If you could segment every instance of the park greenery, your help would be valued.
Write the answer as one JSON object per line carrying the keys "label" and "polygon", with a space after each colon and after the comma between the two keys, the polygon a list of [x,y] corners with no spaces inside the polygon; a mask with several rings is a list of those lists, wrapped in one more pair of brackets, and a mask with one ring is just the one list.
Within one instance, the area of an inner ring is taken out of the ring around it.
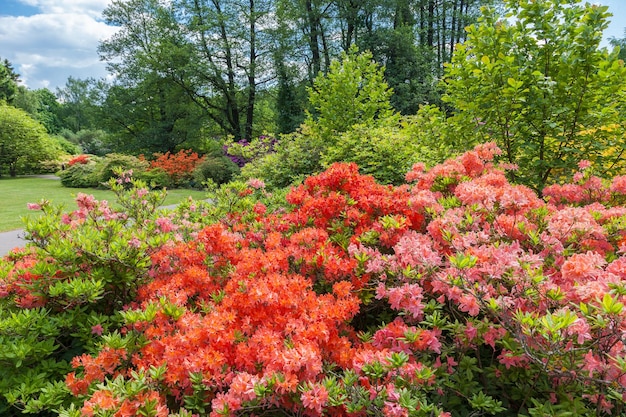
{"label": "park greenery", "polygon": [[[353,1],[124,0],[111,3],[103,17],[121,29],[99,47],[115,82],[70,79],[58,93],[24,88],[8,60],[0,66],[0,176],[56,172],[63,186],[103,188],[116,195],[116,204],[79,192],[74,210],[47,200],[32,201],[24,226],[28,244],[0,259],[0,414],[73,417],[322,416],[460,417],[465,416],[605,416],[626,414],[626,75],[623,58],[625,39],[610,39],[611,50],[600,46],[609,15],[606,7],[569,0],[425,0]],[[162,208],[169,188],[198,188],[204,198],[184,200],[174,208]]]}

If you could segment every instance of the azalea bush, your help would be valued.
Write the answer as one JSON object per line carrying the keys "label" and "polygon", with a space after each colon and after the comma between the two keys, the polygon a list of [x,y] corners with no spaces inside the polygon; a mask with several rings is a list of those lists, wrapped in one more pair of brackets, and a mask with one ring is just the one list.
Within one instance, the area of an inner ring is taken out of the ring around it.
{"label": "azalea bush", "polygon": [[[582,161],[572,182],[547,188],[542,199],[528,187],[507,182],[506,166],[494,162],[500,150],[491,143],[429,169],[417,163],[406,176],[406,184],[391,187],[359,173],[356,164],[338,163],[289,191],[282,208],[257,179],[215,189],[214,205],[189,202],[167,218],[167,241],[141,252],[144,269],[126,282],[130,287],[122,301],[96,301],[92,308],[115,312],[115,321],[99,328],[87,321],[84,345],[93,347],[65,355],[73,369],[65,375],[65,389],[74,396],[55,407],[61,416],[323,415],[342,416],[553,416],[623,415],[626,389],[626,311],[626,176],[603,180],[593,175],[591,164]],[[6,309],[32,315],[35,307],[19,300],[35,300],[44,310],[54,297],[39,298],[34,281],[30,264],[2,280],[12,286],[2,294]],[[138,223],[151,225],[149,217]]]}
{"label": "azalea bush", "polygon": [[188,150],[180,150],[179,152],[175,153],[166,152],[165,154],[155,154],[155,159],[150,162],[150,169],[161,169],[169,175],[172,185],[177,187],[189,185],[189,183],[193,178],[194,169],[203,162],[204,158],[198,155],[198,153]]}

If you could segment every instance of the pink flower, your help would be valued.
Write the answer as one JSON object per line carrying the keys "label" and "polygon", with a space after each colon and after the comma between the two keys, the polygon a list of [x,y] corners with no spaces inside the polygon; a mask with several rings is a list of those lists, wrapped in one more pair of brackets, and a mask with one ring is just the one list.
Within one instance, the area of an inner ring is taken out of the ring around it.
{"label": "pink flower", "polygon": [[578,162],[578,165],[579,169],[584,170],[590,167],[591,166],[591,162],[587,160],[582,160]]}
{"label": "pink flower", "polygon": [[324,386],[314,385],[311,389],[304,392],[301,395],[302,404],[307,408],[314,411],[321,416],[323,407],[325,406],[328,399],[328,392]]}
{"label": "pink flower", "polygon": [[616,193],[626,195],[626,175],[621,175],[623,176],[618,176],[614,177],[612,183],[610,187],[610,191]]}
{"label": "pink flower", "polygon": [[40,204],[32,203],[27,203],[27,207],[29,210],[33,210],[38,211],[36,210],[41,210],[41,206]]}
{"label": "pink flower", "polygon": [[129,240],[128,244],[129,246],[135,248],[139,248],[141,245],[141,241],[137,238],[135,237],[130,240]]}
{"label": "pink flower", "polygon": [[466,312],[471,316],[475,316],[479,314],[480,308],[479,304],[477,302],[476,297],[470,294],[466,294],[461,296],[459,300],[459,310]]}
{"label": "pink flower", "polygon": [[175,229],[175,226],[169,218],[166,218],[163,217],[159,218],[155,221],[161,232],[166,233],[167,233]]}
{"label": "pink flower", "polygon": [[101,324],[98,324],[91,327],[91,333],[96,335],[101,336],[104,330]]}
{"label": "pink flower", "polygon": [[577,344],[583,344],[585,340],[591,340],[592,338],[590,331],[590,327],[586,320],[581,318],[577,318],[567,329],[567,334],[573,336],[577,336]]}
{"label": "pink flower", "polygon": [[573,255],[565,261],[561,269],[563,278],[575,282],[585,281],[598,276],[602,272],[601,268],[605,266],[606,262],[603,256],[596,252],[589,252],[582,254],[575,254]]}
{"label": "pink flower", "polygon": [[247,185],[255,189],[260,189],[265,188],[266,185],[265,184],[261,179],[256,178],[252,178],[248,180]]}

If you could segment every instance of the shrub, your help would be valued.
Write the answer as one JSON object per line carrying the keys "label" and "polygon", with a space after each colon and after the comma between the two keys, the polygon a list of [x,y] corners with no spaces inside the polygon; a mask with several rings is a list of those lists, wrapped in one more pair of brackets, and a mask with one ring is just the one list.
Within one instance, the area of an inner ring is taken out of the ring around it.
{"label": "shrub", "polygon": [[97,173],[97,168],[95,163],[83,164],[78,163],[67,167],[65,170],[58,172],[62,185],[71,188],[83,188],[98,187],[100,184],[99,177]]}
{"label": "shrub", "polygon": [[261,178],[271,187],[285,187],[303,180],[307,176],[319,172],[323,169],[321,162],[321,155],[327,146],[320,136],[315,133],[308,125],[302,125],[299,131],[286,135],[282,135],[275,147],[275,152],[268,154],[245,165],[242,170],[242,176],[246,178]]}
{"label": "shrub", "polygon": [[250,142],[244,139],[237,142],[227,142],[223,147],[224,153],[237,165],[241,168],[245,165],[266,155],[275,152],[275,148],[278,141],[276,138],[269,136],[262,135]]}
{"label": "shrub", "polygon": [[208,180],[210,180],[219,185],[230,181],[233,177],[239,173],[239,168],[229,157],[211,157],[205,159],[197,165],[193,172],[193,182],[195,187],[202,188],[204,183]]}
{"label": "shrub", "polygon": [[133,172],[133,177],[144,182],[152,189],[166,188],[172,185],[171,179],[168,173],[164,169],[160,168],[153,168],[143,171]]}
{"label": "shrub", "polygon": [[[215,192],[215,205],[188,203],[169,218],[139,217],[132,222],[149,227],[148,233],[167,232],[171,242],[150,247],[149,261],[143,252],[139,282],[122,273],[125,303],[108,300],[101,304],[119,312],[119,323],[104,329],[98,348],[74,353],[66,384],[75,397],[72,405],[62,405],[62,416],[155,415],[305,415],[466,416],[623,415],[626,390],[626,290],[626,176],[603,181],[592,175],[586,161],[572,183],[546,189],[547,202],[527,187],[510,183],[494,159],[501,150],[488,143],[429,170],[417,163],[407,175],[407,183],[397,187],[378,184],[372,177],[359,174],[356,164],[338,163],[290,190],[286,198],[289,208],[275,210],[250,196],[268,196],[260,180],[226,185]],[[75,275],[42,274],[27,263],[14,270],[11,263],[8,269],[15,272],[0,281],[8,316],[34,302],[55,304],[55,297],[39,298]],[[46,221],[31,238],[46,246],[46,271],[71,270],[71,257],[61,267],[54,261],[66,252],[57,252]],[[85,236],[101,232],[106,242],[122,233],[123,229],[85,229],[84,245],[67,253],[92,253]],[[115,240],[110,246],[126,251],[127,242]],[[4,358],[13,371],[18,358]],[[84,215],[76,217],[76,226],[86,223]],[[141,208],[141,198],[129,199]],[[199,223],[211,222],[198,233]],[[92,262],[84,257],[77,266]],[[96,220],[106,214],[94,212]]]}
{"label": "shrub", "polygon": [[380,182],[386,184],[399,184],[403,182],[406,173],[419,158],[419,143],[403,128],[397,119],[395,124],[375,127],[366,126],[355,126],[351,130],[340,135],[336,140],[322,155],[322,161],[325,166],[329,166],[334,162],[354,162],[359,166],[362,173],[371,175]]}
{"label": "shrub", "polygon": [[99,416],[119,412],[138,413],[223,415],[262,414],[443,416],[481,414],[508,416],[558,415],[562,411],[578,416],[623,414],[626,388],[625,303],[626,264],[623,227],[626,217],[626,181],[620,176],[607,185],[585,173],[575,179],[581,188],[594,190],[587,199],[568,204],[561,189],[546,192],[559,204],[546,203],[527,187],[507,183],[504,171],[493,164],[498,148],[485,145],[427,171],[417,164],[407,176],[411,186],[388,187],[358,173],[355,164],[338,164],[292,189],[287,198],[293,210],[271,213],[261,204],[206,228],[194,240],[164,247],[153,255],[152,281],[139,288],[135,302],[124,313],[126,335],[106,344],[99,356],[79,356],[66,382],[76,396],[86,395],[81,412]]}
{"label": "shrub", "polygon": [[148,168],[148,163],[134,156],[122,154],[113,153],[107,155],[98,161],[95,174],[99,183],[107,183],[112,178],[116,178],[119,171],[127,171],[131,170],[135,173],[142,172]]}
{"label": "shrub", "polygon": [[150,162],[150,168],[160,168],[167,172],[170,177],[171,181],[174,186],[179,186],[188,185],[192,179],[194,169],[202,162],[203,158],[196,153],[190,150],[181,150],[175,154],[168,152],[164,154],[155,154],[156,159]]}
{"label": "shrub", "polygon": [[[62,380],[69,370],[72,357],[85,353],[95,353],[101,340],[100,335],[120,329],[119,310],[134,298],[138,287],[146,280],[151,252],[173,236],[160,225],[167,223],[156,214],[156,208],[163,202],[164,194],[154,193],[150,194],[141,187],[127,191],[113,179],[109,184],[118,196],[121,209],[116,211],[104,201],[95,201],[92,196],[78,194],[76,201],[79,209],[68,214],[46,201],[31,205],[32,210],[42,210],[42,216],[27,221],[25,234],[30,243],[27,248],[15,251],[0,262],[0,366],[3,371],[0,380],[0,392],[14,410],[19,409],[27,413],[39,413],[70,403],[71,397]],[[80,170],[94,166],[76,164],[66,171]],[[12,415],[5,409],[1,415]]]}

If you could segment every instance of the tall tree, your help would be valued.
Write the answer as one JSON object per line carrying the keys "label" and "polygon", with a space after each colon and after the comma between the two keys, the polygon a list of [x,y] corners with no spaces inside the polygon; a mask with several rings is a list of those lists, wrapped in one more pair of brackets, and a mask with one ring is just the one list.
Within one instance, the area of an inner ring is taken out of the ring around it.
{"label": "tall tree", "polygon": [[625,28],[622,38],[617,38],[613,37],[609,39],[610,44],[614,47],[619,47],[619,53],[618,57],[623,60],[626,61],[626,30]]}
{"label": "tall tree", "polygon": [[[478,24],[469,27],[467,42],[457,49],[446,74],[446,101],[457,109],[467,131],[473,125],[483,140],[496,140],[503,149],[507,160],[519,166],[517,179],[541,190],[547,182],[572,173],[580,159],[594,160],[599,166],[616,168],[624,165],[622,156],[626,143],[623,135],[626,122],[623,109],[626,92],[626,69],[615,53],[600,47],[603,30],[607,28],[608,7],[588,4],[582,6],[579,0],[554,0],[532,1],[506,0],[507,15],[518,17],[514,22],[501,17],[494,8],[485,8]],[[610,134],[599,134],[602,126],[617,130]]]}
{"label": "tall tree", "polygon": [[118,25],[121,29],[115,36],[101,43],[100,52],[103,58],[110,63],[110,68],[127,78],[146,77],[151,72],[177,85],[204,111],[206,115],[226,133],[238,139],[252,136],[254,128],[255,102],[258,88],[272,76],[269,70],[270,57],[263,28],[270,26],[270,3],[266,0],[181,0],[169,2],[156,0],[127,0],[114,3],[105,10],[105,16],[108,22]]}
{"label": "tall tree", "polygon": [[63,126],[75,132],[85,129],[90,129],[95,127],[97,123],[97,112],[102,100],[102,92],[104,88],[101,82],[92,78],[80,79],[70,76],[66,82],[65,86],[57,89],[56,95],[61,103],[60,115]]}
{"label": "tall tree", "polygon": [[137,154],[176,152],[181,145],[195,143],[200,139],[205,125],[201,109],[192,102],[183,90],[166,78],[154,76],[148,77],[135,85],[117,84],[109,88],[102,109],[100,126],[111,132],[111,148],[116,151]]}
{"label": "tall tree", "polygon": [[7,103],[11,104],[15,98],[18,88],[19,74],[16,73],[11,63],[6,59],[2,60],[4,61],[0,61],[0,101],[4,101]]}
{"label": "tall tree", "polygon": [[30,116],[24,111],[8,105],[0,103],[0,175],[7,172],[12,177],[17,176],[19,164],[31,164],[46,158],[48,154],[47,143],[47,135],[44,127]]}
{"label": "tall tree", "polygon": [[55,94],[46,88],[34,90],[30,90],[24,86],[19,86],[13,105],[18,108],[22,109],[45,126],[49,134],[57,134],[65,127],[62,123],[62,105],[58,102]]}

